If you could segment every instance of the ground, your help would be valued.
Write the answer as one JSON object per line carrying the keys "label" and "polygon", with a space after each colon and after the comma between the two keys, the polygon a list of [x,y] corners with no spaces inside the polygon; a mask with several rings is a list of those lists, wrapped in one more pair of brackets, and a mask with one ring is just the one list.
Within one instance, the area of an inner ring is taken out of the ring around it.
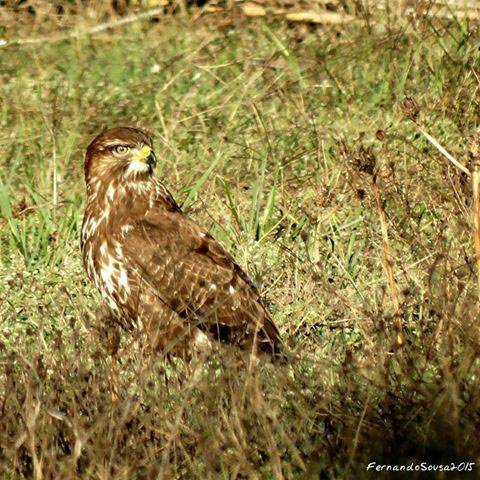
{"label": "ground", "polygon": [[[302,25],[271,18],[254,19],[227,14],[185,14],[138,22],[103,33],[78,39],[2,48],[0,70],[0,460],[2,478],[82,478],[109,479],[174,478],[341,479],[369,477],[368,464],[479,462],[478,432],[480,427],[479,297],[472,231],[472,190],[469,177],[450,163],[419,131],[419,127],[434,136],[456,159],[473,171],[478,152],[480,43],[474,26],[462,20],[437,22],[427,18],[398,19],[364,13],[345,26]],[[116,371],[117,395],[112,395],[112,367],[102,332],[93,316],[99,297],[86,280],[79,251],[79,232],[84,198],[83,151],[97,131],[116,124],[147,128],[153,136],[158,160],[157,173],[185,210],[222,242],[259,286],[290,351],[290,361],[255,360],[223,346],[208,357],[168,363],[145,350],[142,338],[123,331]],[[404,331],[403,346],[396,342],[395,311]],[[395,280],[389,283],[385,240],[392,255],[388,262]],[[405,97],[419,108],[406,112]]]}

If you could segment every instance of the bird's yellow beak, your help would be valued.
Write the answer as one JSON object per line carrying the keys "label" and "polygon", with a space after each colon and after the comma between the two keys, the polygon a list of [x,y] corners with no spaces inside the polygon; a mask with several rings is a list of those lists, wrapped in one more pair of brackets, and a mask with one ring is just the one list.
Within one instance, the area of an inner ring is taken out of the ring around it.
{"label": "bird's yellow beak", "polygon": [[133,159],[147,164],[152,167],[154,167],[156,163],[156,158],[154,153],[151,148],[147,145],[145,145],[139,150],[138,155],[133,158]]}
{"label": "bird's yellow beak", "polygon": [[147,160],[151,152],[151,148],[147,145],[144,145],[138,152],[138,154],[135,159],[136,160],[141,161],[147,163]]}

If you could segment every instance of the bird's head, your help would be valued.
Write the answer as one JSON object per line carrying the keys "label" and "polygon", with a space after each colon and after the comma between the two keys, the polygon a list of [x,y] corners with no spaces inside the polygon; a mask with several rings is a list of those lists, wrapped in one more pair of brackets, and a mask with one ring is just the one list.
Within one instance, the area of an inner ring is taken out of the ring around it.
{"label": "bird's head", "polygon": [[143,178],[152,174],[156,163],[156,159],[150,137],[142,131],[134,128],[126,127],[116,127],[103,132],[96,137],[87,148],[85,158],[85,177],[88,184],[92,178],[110,178],[122,175],[127,179],[132,179],[138,177]]}

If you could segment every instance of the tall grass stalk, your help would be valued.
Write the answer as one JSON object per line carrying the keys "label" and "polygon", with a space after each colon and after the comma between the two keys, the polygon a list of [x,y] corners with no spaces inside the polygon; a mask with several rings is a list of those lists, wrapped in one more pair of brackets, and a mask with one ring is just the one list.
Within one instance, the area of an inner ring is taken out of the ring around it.
{"label": "tall grass stalk", "polygon": [[472,233],[475,252],[477,282],[479,299],[480,301],[480,170],[479,165],[475,165],[472,176],[472,191],[473,195],[472,210]]}
{"label": "tall grass stalk", "polygon": [[402,313],[400,305],[398,286],[395,279],[393,270],[394,260],[391,251],[388,233],[388,228],[382,199],[376,182],[376,178],[373,177],[371,187],[373,192],[381,226],[384,263],[384,266],[387,278],[394,316],[395,327],[396,331],[396,342],[398,346],[402,346],[404,342],[403,328],[402,323]]}

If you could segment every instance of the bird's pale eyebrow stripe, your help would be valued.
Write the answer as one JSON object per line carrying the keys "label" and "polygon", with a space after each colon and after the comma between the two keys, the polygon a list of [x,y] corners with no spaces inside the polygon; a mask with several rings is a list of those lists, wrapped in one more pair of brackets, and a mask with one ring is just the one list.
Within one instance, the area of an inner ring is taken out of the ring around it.
{"label": "bird's pale eyebrow stripe", "polygon": [[107,148],[113,146],[124,146],[132,148],[134,146],[123,140],[119,139],[113,139],[102,143],[102,146]]}

